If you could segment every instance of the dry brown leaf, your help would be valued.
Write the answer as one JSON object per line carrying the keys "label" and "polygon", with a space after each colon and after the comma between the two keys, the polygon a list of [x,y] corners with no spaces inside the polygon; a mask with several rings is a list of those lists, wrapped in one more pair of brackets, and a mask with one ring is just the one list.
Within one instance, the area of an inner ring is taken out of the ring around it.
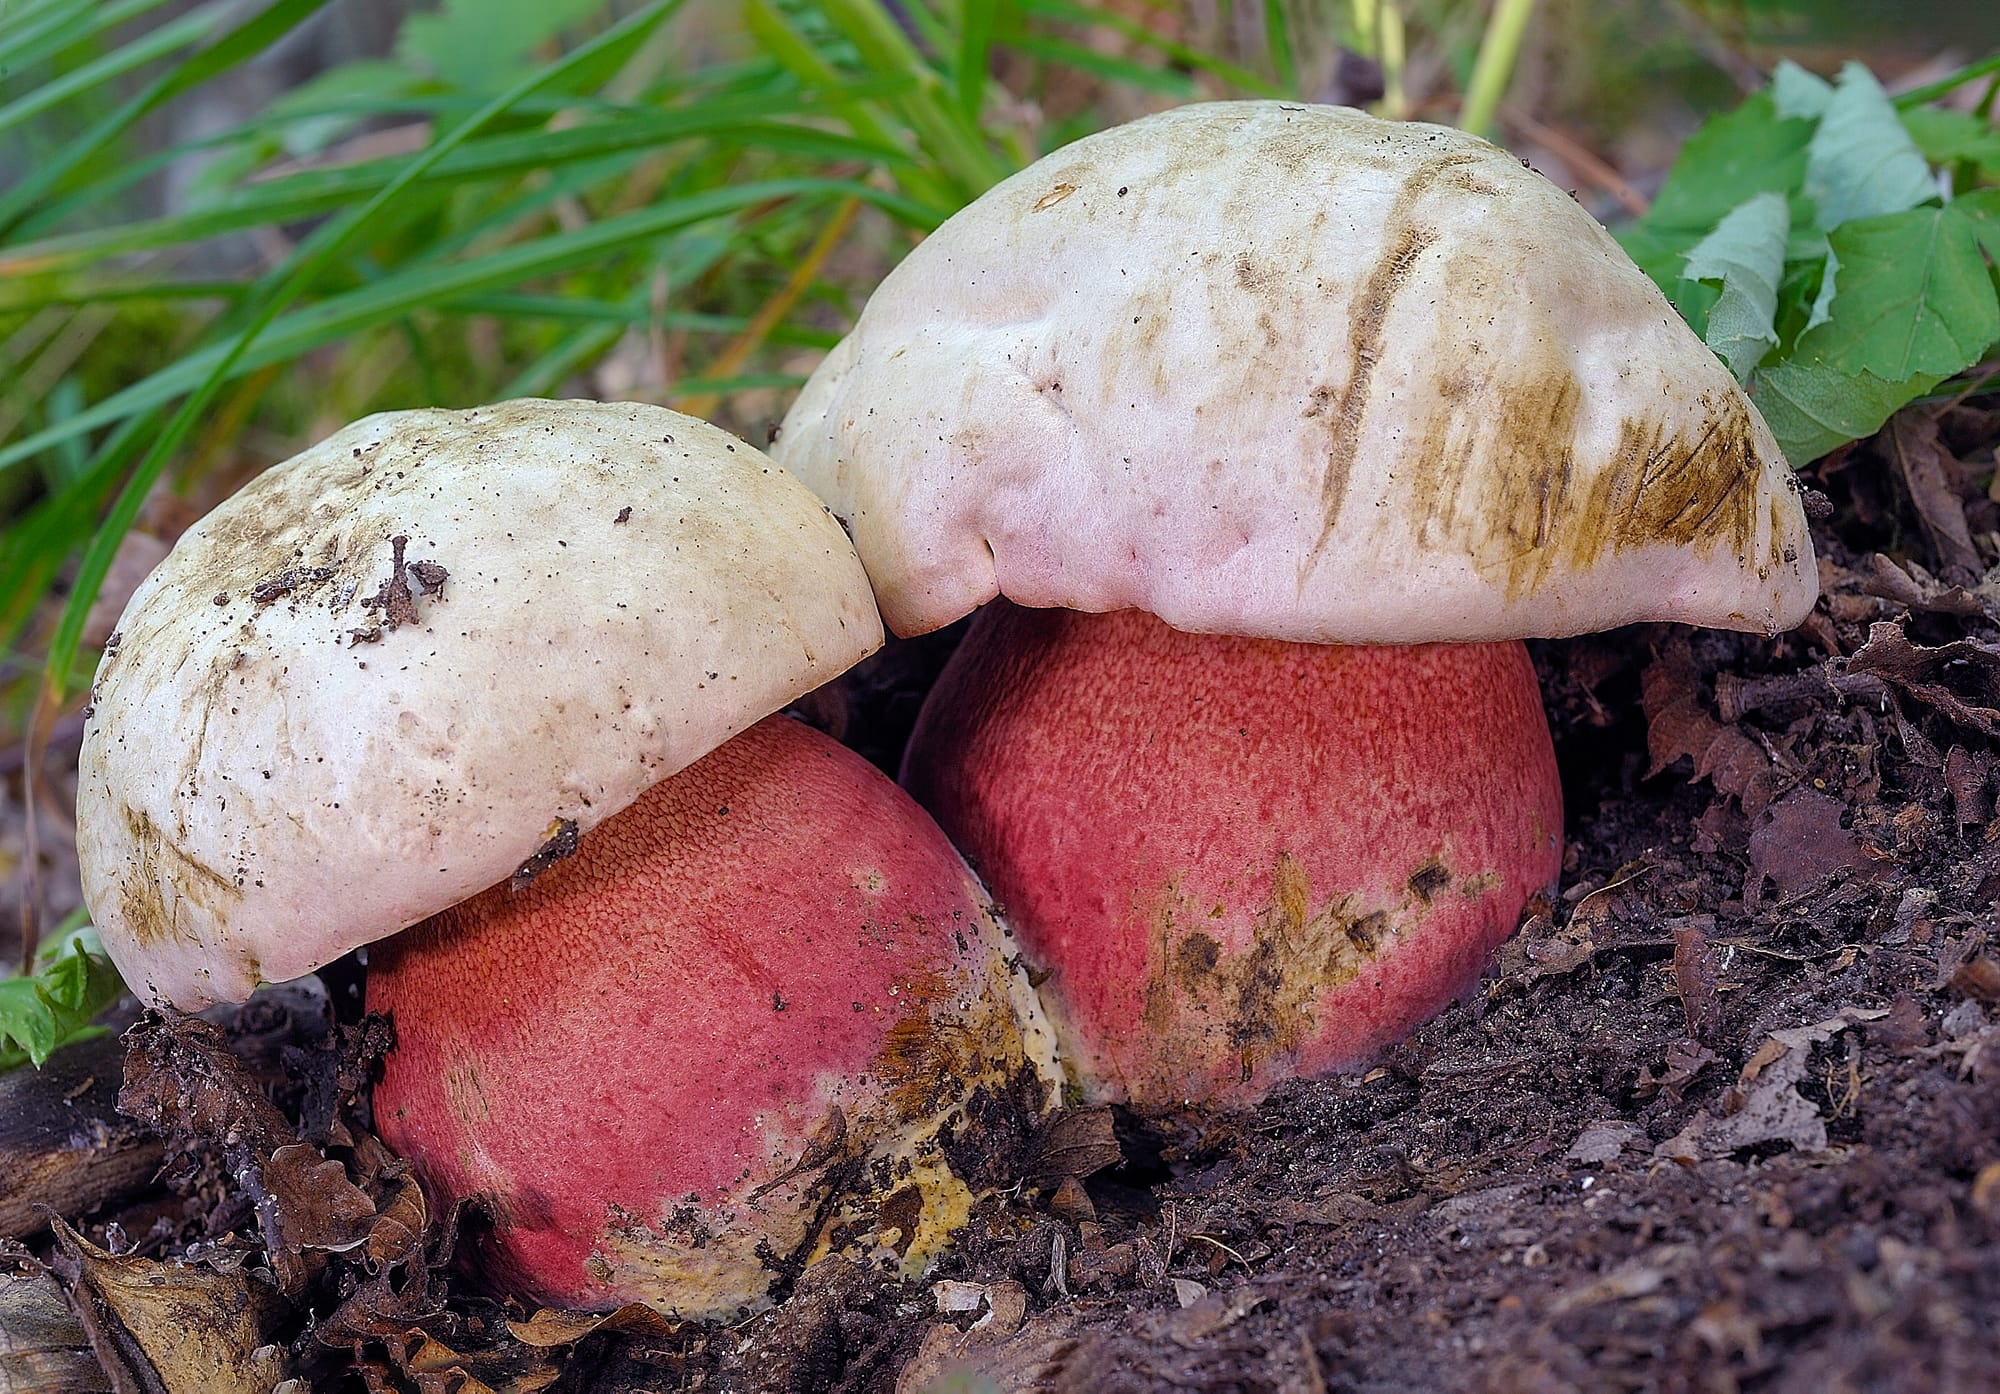
{"label": "dry brown leaf", "polygon": [[58,1219],[51,1226],[57,1243],[51,1264],[101,1363],[116,1381],[122,1375],[134,1389],[159,1389],[174,1394],[267,1394],[286,1376],[283,1352],[274,1342],[274,1320],[282,1305],[276,1292],[265,1279],[240,1264],[230,1267],[111,1254],[91,1244]]}
{"label": "dry brown leaf", "polygon": [[1845,806],[1841,801],[1816,789],[1796,789],[1770,807],[1763,822],[1752,831],[1747,844],[1753,876],[1774,882],[1782,899],[1790,897],[1838,872],[1876,875],[1885,868],[1866,854],[1857,835],[1840,825]]}
{"label": "dry brown leaf", "polygon": [[1653,777],[1684,756],[1692,761],[1695,779],[1708,778],[1718,792],[1736,797],[1746,812],[1753,815],[1769,804],[1777,783],[1771,760],[1761,745],[1733,726],[1725,726],[1710,715],[1700,697],[1697,670],[1685,638],[1675,637],[1641,675],[1641,698],[1648,725],[1647,739],[1650,762],[1647,777]]}
{"label": "dry brown leaf", "polygon": [[[1846,660],[1846,674],[1872,674],[1938,711],[1955,723],[1991,736],[2000,736],[2000,712],[1993,704],[2000,699],[2000,647],[1971,640],[1960,640],[1930,649],[1912,643],[1899,623],[1883,621],[1870,625],[1868,642]],[[1943,681],[1948,668],[1955,680],[1969,682],[1979,690],[1969,699]]]}
{"label": "dry brown leaf", "polygon": [[1055,1181],[1071,1176],[1081,1178],[1118,1164],[1123,1156],[1115,1135],[1111,1110],[1107,1107],[1065,1108],[1053,1115],[1043,1127],[1035,1140],[1027,1174],[1030,1180]]}
{"label": "dry brown leaf", "polygon": [[1894,414],[1881,436],[1884,445],[1906,487],[1941,575],[1950,583],[1971,584],[1985,569],[1971,538],[1962,501],[1952,481],[1957,467],[1940,438],[1938,416],[1934,411],[1913,407]]}
{"label": "dry brown leaf", "polygon": [[1803,1026],[1772,1032],[1746,1062],[1727,1100],[1731,1110],[1720,1118],[1699,1111],[1680,1133],[1656,1147],[1654,1155],[1686,1164],[1725,1155],[1738,1149],[1770,1142],[1784,1142],[1800,1152],[1822,1152],[1827,1146],[1826,1124],[1817,1107],[1794,1088],[1806,1076],[1810,1046],[1829,1039],[1852,1026],[1884,1018],[1888,1010],[1849,1007],[1836,1016]]}
{"label": "dry brown leaf", "polygon": [[574,1344],[597,1333],[661,1337],[671,1337],[679,1331],[679,1324],[654,1309],[632,1302],[608,1314],[573,1311],[549,1308],[537,1311],[526,1321],[507,1321],[507,1327],[516,1339],[529,1346],[545,1349]]}
{"label": "dry brown leaf", "polygon": [[2000,962],[1983,953],[1964,960],[1956,967],[1947,981],[1951,988],[1979,1001],[1990,1004],[2000,1003]]}
{"label": "dry brown leaf", "polygon": [[1674,949],[1673,968],[1676,990],[1681,1000],[1690,1036],[1697,1041],[1708,1042],[1721,1020],[1717,960],[1706,934],[1716,926],[1713,915],[1687,916],[1673,926]]}

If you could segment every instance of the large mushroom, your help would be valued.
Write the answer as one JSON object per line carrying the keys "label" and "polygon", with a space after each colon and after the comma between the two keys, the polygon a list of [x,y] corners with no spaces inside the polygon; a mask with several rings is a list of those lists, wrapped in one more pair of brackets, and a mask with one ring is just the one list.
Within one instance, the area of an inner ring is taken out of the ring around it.
{"label": "large mushroom", "polygon": [[1383,122],[1346,109],[1251,102],[1184,107],[1078,141],[999,185],[947,222],[892,273],[802,392],[773,449],[849,526],[891,629],[919,635],[987,603],[923,711],[902,776],[985,878],[1046,980],[1041,993],[1082,1094],[1158,1110],[1190,1100],[1249,1103],[1283,1076],[1351,1067],[1461,992],[1560,866],[1561,794],[1525,637],[1570,635],[1648,618],[1774,632],[1802,619],[1817,594],[1811,547],[1787,465],[1754,407],[1648,280],[1576,202],[1500,149],[1445,127]]}
{"label": "large mushroom", "polygon": [[193,527],[133,598],[98,670],[81,762],[78,823],[85,891],[107,948],[141,997],[190,1009],[296,975],[422,921],[371,966],[369,1004],[392,1011],[400,1038],[376,1097],[378,1126],[439,1192],[487,1200],[496,1280],[544,1301],[597,1306],[638,1299],[684,1315],[721,1316],[761,1304],[806,1261],[834,1247],[889,1265],[921,1266],[964,1216],[1008,1136],[1042,1107],[1053,1072],[1035,1003],[977,884],[927,816],[865,761],[776,711],[876,648],[882,631],[857,558],[824,506],[761,454],[714,427],[652,406],[522,401],[474,410],[371,416],[263,475]]}

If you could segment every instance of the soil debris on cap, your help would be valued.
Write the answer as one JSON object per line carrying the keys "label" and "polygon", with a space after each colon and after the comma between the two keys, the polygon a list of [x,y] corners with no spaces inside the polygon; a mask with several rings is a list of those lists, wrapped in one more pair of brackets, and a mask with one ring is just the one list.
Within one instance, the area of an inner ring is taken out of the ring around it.
{"label": "soil debris on cap", "polygon": [[[393,555],[390,575],[375,595],[361,600],[363,609],[380,610],[382,617],[380,631],[392,631],[402,625],[414,625],[420,622],[414,596],[421,593],[443,599],[443,588],[449,574],[444,566],[434,561],[426,560],[405,564],[405,553],[409,540],[407,534],[398,534],[390,539]],[[419,591],[413,592],[410,582],[413,575]],[[379,634],[367,642],[379,641]]]}
{"label": "soil debris on cap", "polygon": [[285,569],[256,584],[250,592],[251,600],[258,605],[268,605],[285,596],[301,590],[308,590],[332,578],[338,569],[331,566],[299,566]]}
{"label": "soil debris on cap", "polygon": [[529,886],[544,872],[553,865],[574,855],[579,845],[580,833],[577,821],[569,818],[558,818],[548,826],[541,846],[513,872],[509,879],[509,890],[520,891]]}

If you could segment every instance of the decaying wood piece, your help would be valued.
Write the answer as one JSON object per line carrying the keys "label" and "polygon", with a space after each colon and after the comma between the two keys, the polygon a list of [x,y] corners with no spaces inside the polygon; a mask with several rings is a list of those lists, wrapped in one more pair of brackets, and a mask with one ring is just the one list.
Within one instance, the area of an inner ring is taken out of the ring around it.
{"label": "decaying wood piece", "polygon": [[84,1328],[71,1312],[55,1279],[43,1272],[0,1272],[0,1394],[98,1394],[113,1388],[91,1350]]}
{"label": "decaying wood piece", "polygon": [[0,1073],[0,1237],[21,1238],[45,1230],[49,1211],[75,1218],[105,1204],[116,1203],[145,1188],[162,1159],[161,1144],[144,1125],[117,1113],[116,1100],[122,1076],[123,1046],[111,1036],[59,1050],[41,1069],[22,1068]]}

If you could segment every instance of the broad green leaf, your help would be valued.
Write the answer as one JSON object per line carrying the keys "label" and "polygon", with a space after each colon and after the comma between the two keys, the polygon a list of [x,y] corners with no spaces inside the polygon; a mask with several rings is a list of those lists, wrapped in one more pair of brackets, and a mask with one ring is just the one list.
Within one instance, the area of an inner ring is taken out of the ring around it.
{"label": "broad green leaf", "polygon": [[1975,237],[1994,260],[2000,266],[2000,189],[1983,189],[1957,197],[1951,206],[1968,221]]}
{"label": "broad green leaf", "polygon": [[1709,120],[1685,142],[1659,194],[1645,217],[1618,230],[1617,237],[1629,255],[1671,296],[1680,280],[1684,255],[1732,210],[1762,192],[1793,195],[1801,182],[1813,126],[1808,120],[1778,118],[1768,92],[1759,92],[1730,113]]}
{"label": "broad green leaf", "polygon": [[1684,273],[1687,279],[1720,283],[1722,293],[1708,312],[1705,341],[1729,366],[1739,381],[1744,381],[1777,340],[1775,325],[1778,287],[1784,268],[1789,212],[1784,196],[1770,191],[1756,195],[1730,212],[1687,256]]}
{"label": "broad green leaf", "polygon": [[1806,166],[1806,152],[1815,127],[1807,120],[1778,118],[1768,93],[1757,93],[1728,114],[1710,120],[1685,142],[1645,221],[1658,227],[1691,230],[1702,236],[1734,208],[1762,191],[1789,193],[1800,186]]}
{"label": "broad green leaf", "polygon": [[1864,65],[1851,61],[1844,66],[1808,148],[1802,189],[1815,203],[1818,225],[1829,232],[1850,221],[1903,211],[1940,196],[1931,171],[1879,84]]}
{"label": "broad green leaf", "polygon": [[1900,111],[1901,121],[1924,157],[1933,164],[1949,164],[1964,160],[2000,177],[2000,129],[1970,113],[1933,107],[1915,107]]}
{"label": "broad green leaf", "polygon": [[1801,67],[1788,58],[1780,60],[1772,74],[1770,92],[1777,115],[1786,118],[1799,117],[1816,120],[1823,116],[1834,95],[1833,85]]}
{"label": "broad green leaf", "polygon": [[1750,386],[1751,395],[1789,461],[1797,468],[1852,440],[1871,435],[1900,407],[1935,387],[1941,377],[1919,377],[1892,383],[1867,374],[1852,374],[1796,357],[1757,372]]}
{"label": "broad green leaf", "polygon": [[1819,288],[1804,329],[1808,332],[1827,322],[1831,316],[1831,311],[1837,292],[1838,275],[1840,270],[1839,258],[1829,241],[1826,248],[1824,264]]}
{"label": "broad green leaf", "polygon": [[102,1033],[90,1023],[124,994],[125,985],[89,930],[61,937],[53,951],[37,954],[37,970],[32,976],[0,978],[0,1071],[30,1062],[39,1067],[54,1050],[70,1042]]}
{"label": "broad green leaf", "polygon": [[1940,207],[1925,207],[1846,223],[1828,235],[1839,269],[1839,285],[1827,322],[1814,330],[1816,354],[1831,368],[1894,382],[1920,375],[1948,376],[1970,365],[2000,334],[2000,305],[1979,247],[1977,220],[1957,202]]}
{"label": "broad green leaf", "polygon": [[0,1068],[10,1064],[6,1057],[10,1048],[38,1066],[56,1047],[57,1029],[53,1013],[37,989],[36,979],[23,977],[0,978]]}
{"label": "broad green leaf", "polygon": [[496,92],[532,70],[534,49],[601,10],[600,0],[447,0],[436,12],[412,14],[404,20],[397,41],[398,54],[464,90],[481,93]]}

